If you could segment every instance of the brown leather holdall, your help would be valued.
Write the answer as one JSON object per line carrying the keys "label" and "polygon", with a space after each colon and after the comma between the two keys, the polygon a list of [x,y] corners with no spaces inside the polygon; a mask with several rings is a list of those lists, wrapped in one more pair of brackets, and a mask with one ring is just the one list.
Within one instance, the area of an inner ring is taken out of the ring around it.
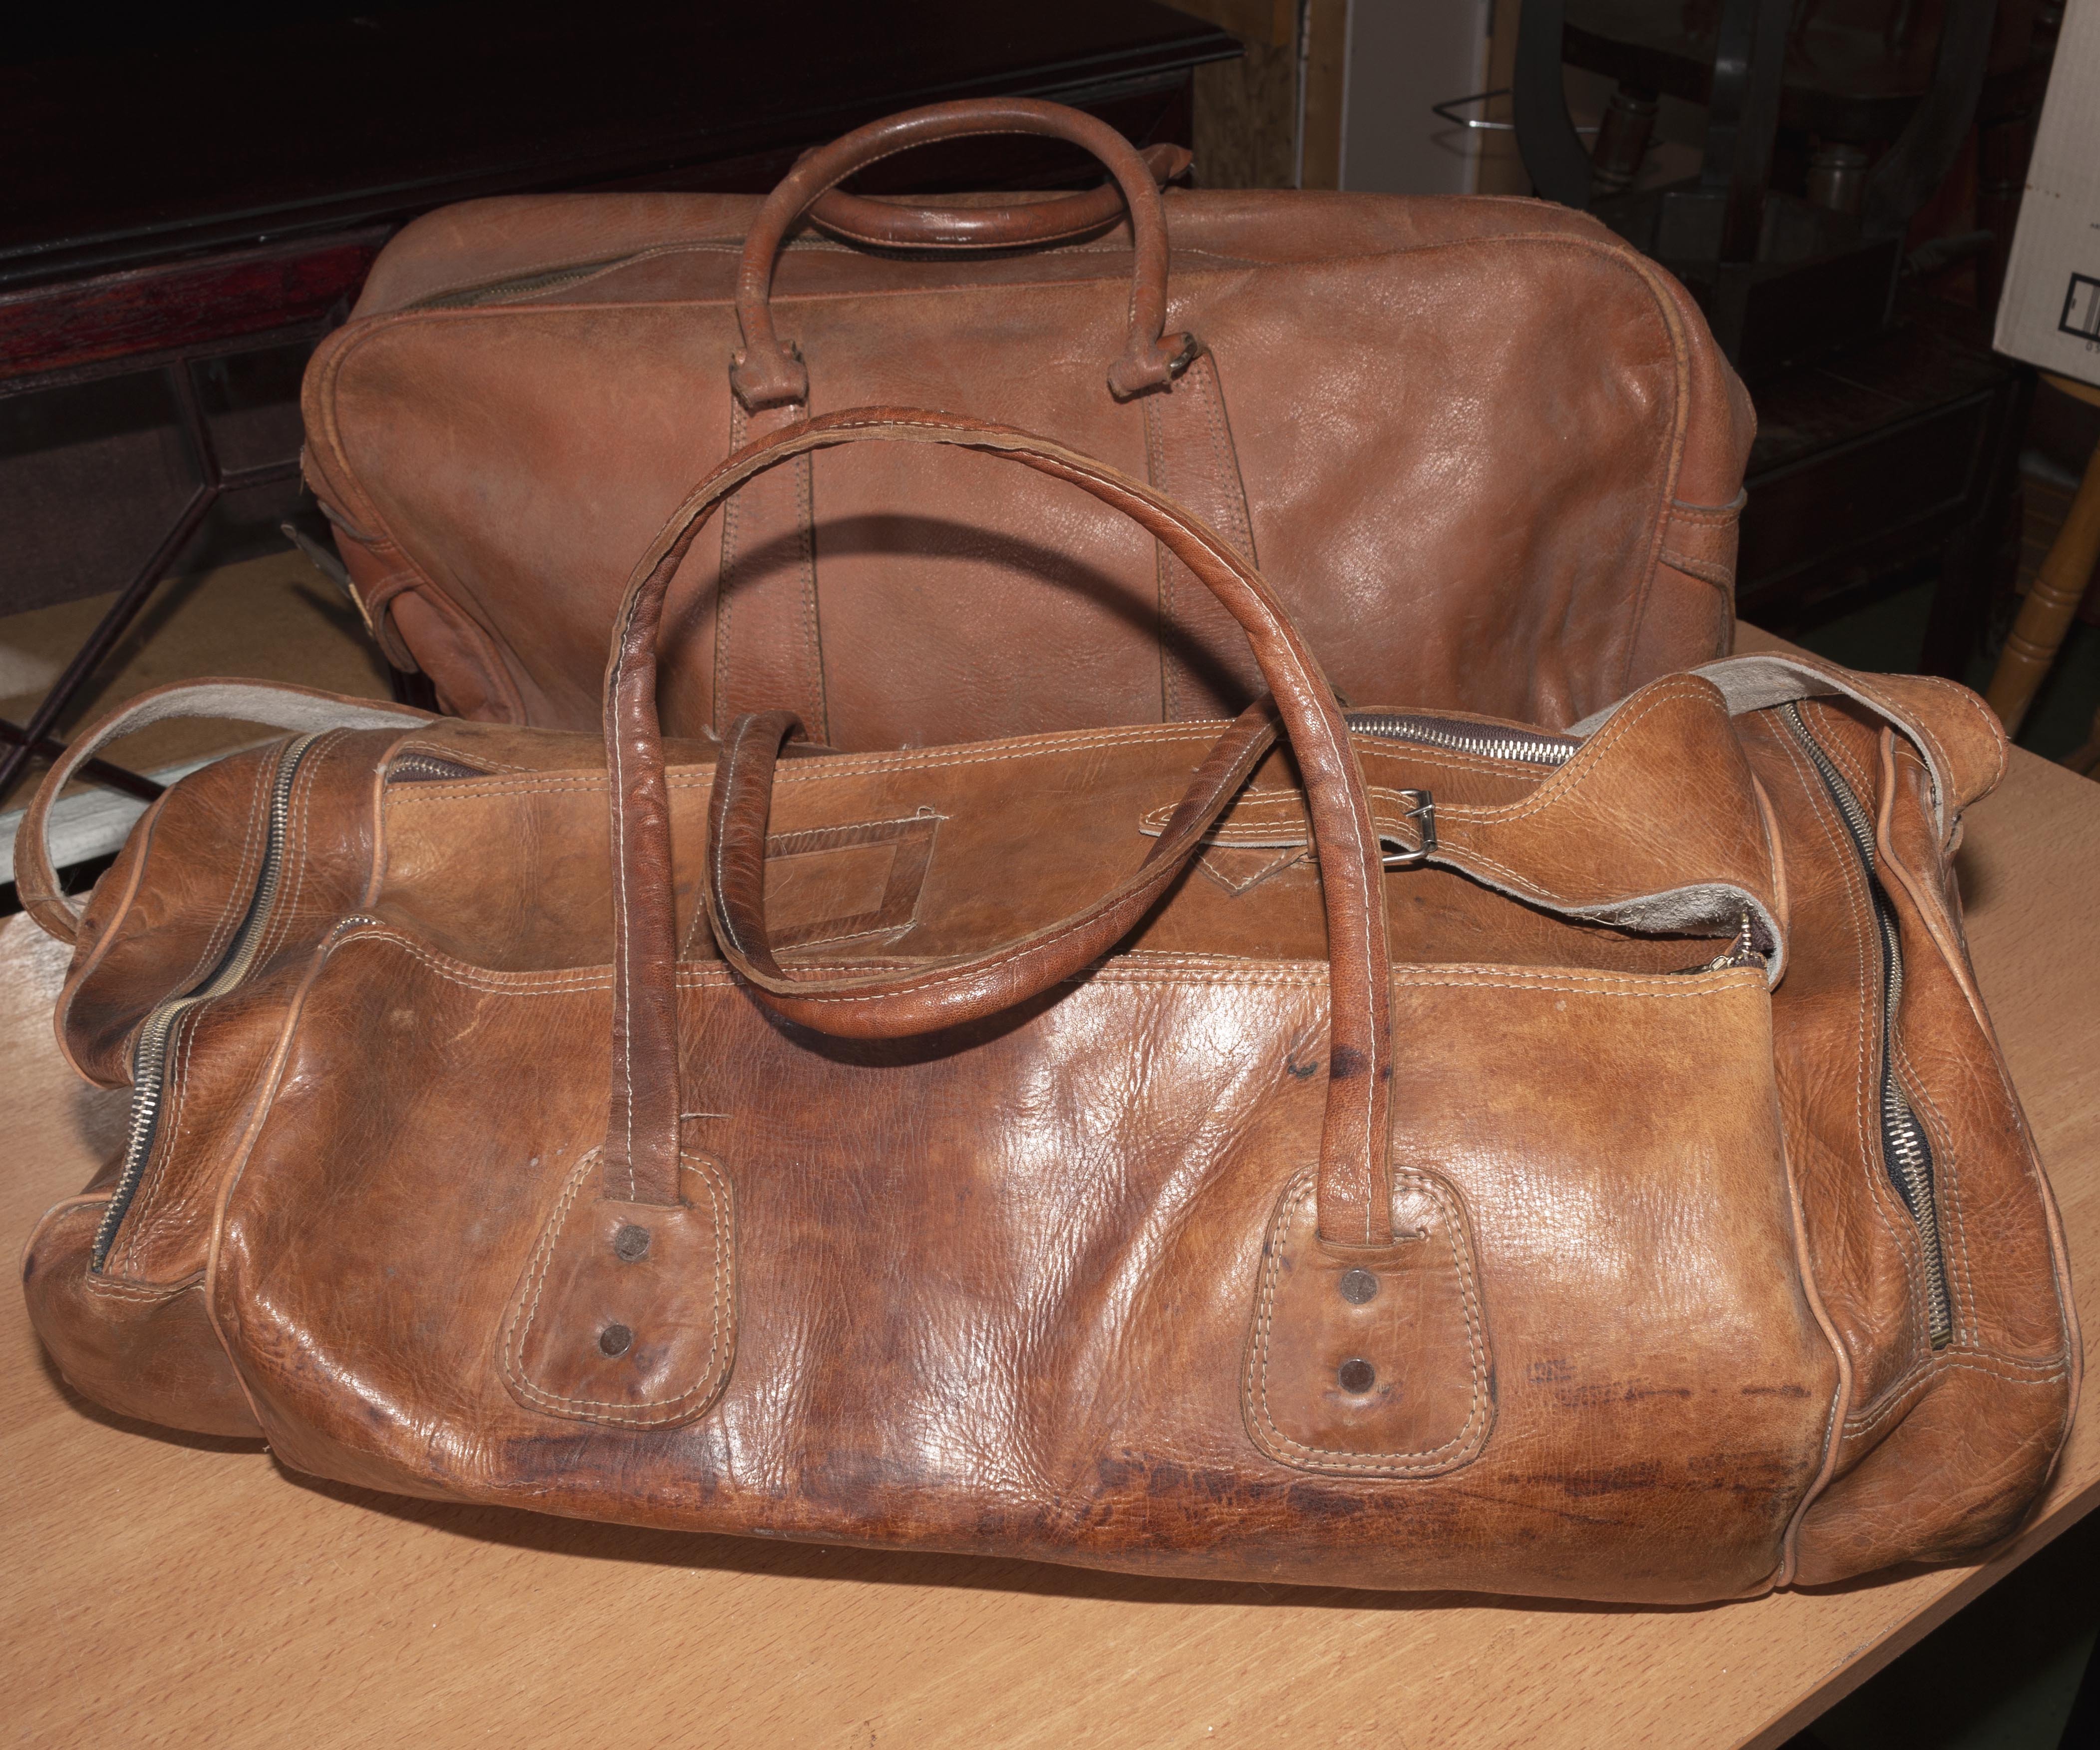
{"label": "brown leather holdall", "polygon": [[[78,1389],[126,1416],[221,1434],[262,1434],[287,1465],[371,1487],[662,1526],[973,1552],[1215,1577],[1691,1602],[1979,1552],[2012,1531],[2049,1474],[2073,1412],[2080,1356],[2054,1207],[1966,963],[1948,853],[1964,807],[1997,779],[2005,742],[1974,696],[1950,683],[1755,656],[1655,682],[1568,736],[1477,718],[1341,710],[1276,598],[1222,538],[1145,486],[1048,441],[936,414],[824,418],[746,453],[687,498],[637,567],[620,615],[602,737],[472,723],[296,690],[223,682],[151,694],[73,742],[19,836],[19,887],[39,922],[75,943],[58,1033],[88,1080],[135,1089],[126,1148],[29,1239],[23,1281],[38,1332]],[[1246,631],[1274,698],[1234,720],[1051,733],[934,749],[845,755],[794,744],[785,713],[754,714],[719,743],[664,740],[654,705],[665,590],[712,507],[759,471],[849,444],[958,447],[1072,484],[1164,541]],[[55,891],[42,844],[45,812],[73,767],[112,736],[173,712],[250,718],[298,732],[186,778],[152,807],[80,916]]]}
{"label": "brown leather holdall", "polygon": [[[938,407],[1053,435],[1186,503],[1267,572],[1343,696],[1474,709],[1563,726],[1649,678],[1729,649],[1737,508],[1753,420],[1747,400],[1681,285],[1588,217],[1543,201],[1157,188],[1186,158],[1158,148],[1149,166],[1107,125],[1054,104],[1007,99],[946,104],[877,122],[806,158],[772,196],[593,195],[483,200],[417,220],[382,252],[349,324],[320,347],[307,374],[307,466],[373,627],[395,664],[426,673],[443,708],[479,719],[587,731],[596,723],[602,650],[629,562],[692,482],[722,457],[810,412],[877,404]],[[667,615],[666,727],[688,736],[761,708],[794,709],[815,736],[847,750],[1233,713],[1260,688],[1237,629],[1162,547],[1098,507],[1048,504],[976,457],[887,448],[802,460],[742,491],[675,581]],[[1100,156],[1114,180],[1096,195],[920,210],[824,192],[857,168],[920,142],[999,130],[1061,135]]]}

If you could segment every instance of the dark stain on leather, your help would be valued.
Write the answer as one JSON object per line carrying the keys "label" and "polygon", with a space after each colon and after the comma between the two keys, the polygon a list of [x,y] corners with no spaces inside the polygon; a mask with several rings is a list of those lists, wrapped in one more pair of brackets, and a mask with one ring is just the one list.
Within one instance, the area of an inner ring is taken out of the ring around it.
{"label": "dark stain on leather", "polygon": [[1627,1465],[1556,1476],[1539,1476],[1531,1480],[1556,1486],[1576,1498],[1653,1490],[1665,1483],[1663,1468],[1658,1462],[1646,1461]]}

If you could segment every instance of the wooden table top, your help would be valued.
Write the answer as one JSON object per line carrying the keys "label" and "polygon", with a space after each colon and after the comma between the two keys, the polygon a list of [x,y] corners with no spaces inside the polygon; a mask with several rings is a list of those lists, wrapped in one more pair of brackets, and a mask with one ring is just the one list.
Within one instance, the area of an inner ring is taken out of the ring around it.
{"label": "wooden table top", "polygon": [[[2081,1416],[2054,1484],[2023,1536],[1996,1562],[1701,1609],[1670,1611],[1142,1580],[1035,1565],[672,1535],[382,1496],[280,1471],[258,1443],[164,1434],[85,1406],[55,1377],[12,1294],[0,1297],[1,1714],[26,1743],[328,1746],[363,1743],[820,1746],[1773,1746],[2100,1501],[2100,1414]],[[2064,1211],[2090,1356],[2100,1313],[2100,786],[2018,753],[2001,791],[1971,811],[1960,865],[1978,971]],[[17,1246],[42,1209],[78,1187],[121,1138],[123,1099],[80,1087],[50,1043],[50,1010],[65,957],[23,917],[0,926],[0,1113],[7,1139],[0,1231]]]}

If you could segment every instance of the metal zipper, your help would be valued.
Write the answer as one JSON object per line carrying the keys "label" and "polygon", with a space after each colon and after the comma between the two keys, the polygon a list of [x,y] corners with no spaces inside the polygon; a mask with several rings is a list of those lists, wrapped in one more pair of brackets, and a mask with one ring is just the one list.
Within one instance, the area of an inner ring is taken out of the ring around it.
{"label": "metal zipper", "polygon": [[1404,740],[1493,759],[1558,767],[1566,762],[1582,744],[1577,739],[1503,726],[1432,716],[1364,710],[1344,713],[1351,729],[1381,738]]}
{"label": "metal zipper", "polygon": [[[1361,710],[1344,712],[1345,719],[1353,731],[1382,738],[1408,741],[1502,761],[1560,767],[1582,746],[1581,739],[1513,727],[1427,715]],[[1688,975],[1767,965],[1767,957],[1755,948],[1751,913],[1743,910],[1734,940],[1718,957],[1676,971]],[[1414,815],[1423,824],[1424,841],[1422,851],[1385,858],[1386,867],[1401,867],[1425,860],[1434,846],[1433,800],[1427,790],[1401,793],[1415,801]]]}
{"label": "metal zipper", "polygon": [[293,784],[305,754],[320,737],[318,732],[298,736],[288,743],[280,756],[271,797],[266,842],[257,883],[246,914],[218,966],[188,992],[157,1005],[141,1025],[132,1050],[133,1094],[123,1164],[91,1249],[90,1270],[100,1272],[141,1178],[154,1143],[162,1106],[170,1043],[177,1024],[190,1010],[232,991],[253,968],[281,886],[281,868]]}
{"label": "metal zipper", "polygon": [[1885,1170],[1915,1224],[1923,1253],[1930,1340],[1935,1350],[1952,1341],[1952,1316],[1935,1194],[1934,1162],[1930,1138],[1902,1088],[1894,1065],[1904,975],[1900,936],[1896,915],[1877,871],[1873,827],[1866,809],[1810,728],[1796,703],[1780,706],[1780,716],[1814,765],[1842,820],[1866,879],[1881,948],[1882,1038],[1879,1104]]}
{"label": "metal zipper", "polygon": [[637,258],[631,254],[522,276],[414,300],[402,307],[404,312],[470,307],[511,297],[526,297],[590,277]]}
{"label": "metal zipper", "polygon": [[1723,953],[1703,963],[1675,970],[1679,974],[1690,975],[1753,966],[1762,968],[1767,965],[1767,957],[1755,948],[1752,915],[1747,908],[1741,912],[1736,935]]}
{"label": "metal zipper", "polygon": [[454,781],[484,777],[491,775],[482,768],[433,753],[412,750],[399,756],[389,767],[386,780],[388,784]]}

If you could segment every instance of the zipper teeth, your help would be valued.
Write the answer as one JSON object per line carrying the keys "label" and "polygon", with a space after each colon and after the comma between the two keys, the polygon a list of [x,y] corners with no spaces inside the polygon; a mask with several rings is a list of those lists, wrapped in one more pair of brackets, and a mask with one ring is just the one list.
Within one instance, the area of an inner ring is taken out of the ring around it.
{"label": "zipper teeth", "polygon": [[506,298],[527,296],[587,278],[620,265],[633,257],[623,256],[501,281],[416,300],[404,308],[413,310],[470,307]]}
{"label": "zipper teeth", "polygon": [[1571,758],[1582,744],[1573,740],[1533,735],[1520,731],[1463,724],[1447,720],[1384,713],[1366,712],[1346,714],[1350,728],[1382,738],[1406,740],[1494,759],[1558,767]]}
{"label": "zipper teeth", "polygon": [[240,927],[218,965],[191,992],[157,1005],[143,1023],[133,1053],[134,1092],[122,1166],[91,1248],[90,1269],[102,1270],[118,1228],[136,1190],[154,1142],[162,1101],[168,1048],[174,1028],[188,1010],[232,989],[252,969],[281,882],[281,855],[288,824],[291,790],[302,759],[320,736],[318,732],[296,737],[280,754],[271,794],[265,849],[255,890]]}
{"label": "zipper teeth", "polygon": [[403,755],[394,762],[387,772],[387,782],[439,781],[471,779],[490,776],[482,769],[431,754],[412,753]]}
{"label": "zipper teeth", "polygon": [[1900,1085],[1895,1066],[1898,1019],[1904,986],[1904,967],[1899,930],[1877,869],[1873,828],[1864,807],[1806,722],[1796,703],[1781,705],[1780,717],[1810,758],[1842,815],[1866,876],[1882,953],[1882,1048],[1880,1116],[1885,1167],[1917,1228],[1924,1259],[1929,1335],[1933,1347],[1942,1347],[1952,1339],[1952,1312],[1934,1196],[1933,1161],[1930,1140]]}
{"label": "zipper teeth", "polygon": [[1755,948],[1752,913],[1746,908],[1741,913],[1737,931],[1727,948],[1722,953],[1705,962],[1675,970],[1683,974],[1697,974],[1754,966],[1762,968],[1767,963],[1767,957]]}

